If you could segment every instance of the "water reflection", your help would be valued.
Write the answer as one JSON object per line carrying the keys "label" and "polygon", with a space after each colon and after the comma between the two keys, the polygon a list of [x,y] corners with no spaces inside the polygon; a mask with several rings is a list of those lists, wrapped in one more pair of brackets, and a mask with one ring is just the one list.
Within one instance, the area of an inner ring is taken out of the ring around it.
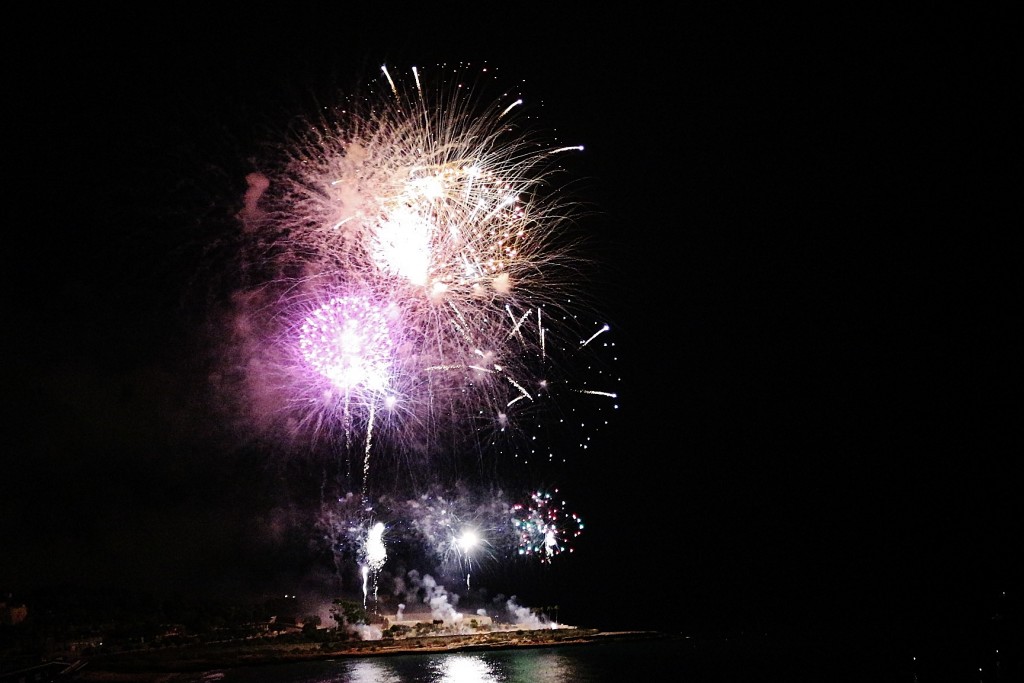
{"label": "water reflection", "polygon": [[[641,641],[561,648],[530,648],[484,651],[437,653],[416,653],[300,662],[270,666],[242,667],[215,672],[224,674],[220,683],[619,683],[623,681],[650,681],[675,680],[681,658],[678,641],[666,640],[653,642]],[[682,660],[692,670],[708,662]],[[209,683],[198,678],[182,678],[179,683]],[[747,676],[738,676],[733,680],[748,680]],[[697,676],[692,680],[707,680]]]}
{"label": "water reflection", "polygon": [[345,677],[340,680],[350,683],[402,683],[403,679],[384,662],[371,660],[364,660],[350,663]]}
{"label": "water reflection", "polygon": [[510,681],[529,681],[533,683],[570,683],[576,680],[576,669],[570,660],[560,654],[536,652],[531,656],[513,658],[509,663]]}
{"label": "water reflection", "polygon": [[436,663],[438,677],[435,679],[440,683],[489,683],[501,680],[495,677],[491,666],[482,656],[462,655],[449,655]]}

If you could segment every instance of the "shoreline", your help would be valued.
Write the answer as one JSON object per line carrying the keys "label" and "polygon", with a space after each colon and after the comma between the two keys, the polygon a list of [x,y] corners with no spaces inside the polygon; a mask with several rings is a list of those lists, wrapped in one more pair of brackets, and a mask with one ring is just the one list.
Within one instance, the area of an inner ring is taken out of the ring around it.
{"label": "shoreline", "polygon": [[191,676],[199,672],[240,667],[357,657],[371,657],[565,646],[624,640],[671,638],[670,634],[654,631],[618,631],[604,632],[596,629],[574,628],[514,630],[455,635],[433,635],[395,639],[344,641],[336,643],[233,643],[193,645],[157,650],[98,655],[84,659],[84,664],[73,676],[74,680],[102,683],[169,683],[173,681],[191,680]]}

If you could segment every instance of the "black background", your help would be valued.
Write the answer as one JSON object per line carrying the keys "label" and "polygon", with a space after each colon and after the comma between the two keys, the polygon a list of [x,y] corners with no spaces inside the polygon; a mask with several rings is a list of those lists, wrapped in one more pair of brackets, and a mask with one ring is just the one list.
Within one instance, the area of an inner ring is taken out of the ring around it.
{"label": "black background", "polygon": [[599,213],[588,220],[604,241],[604,301],[619,344],[623,377],[618,422],[576,467],[568,489],[588,525],[575,553],[520,593],[525,603],[559,601],[562,621],[606,628],[656,628],[698,632],[872,633],[894,638],[980,630],[1021,591],[1020,282],[1018,265],[1021,85],[1010,68],[1020,49],[1002,16],[899,16],[855,10],[801,15],[563,7],[378,9],[152,10],[140,15],[78,11],[56,17],[26,15],[6,59],[5,275],[7,370],[0,506],[0,588],[18,591],[62,580],[223,591],[260,573],[243,534],[268,487],[263,470],[221,441],[203,404],[205,372],[201,328],[206,225],[231,213],[209,197],[241,197],[248,145],[305,90],[354,84],[377,74],[379,66],[486,60],[527,83],[562,136],[587,147],[577,161]]}

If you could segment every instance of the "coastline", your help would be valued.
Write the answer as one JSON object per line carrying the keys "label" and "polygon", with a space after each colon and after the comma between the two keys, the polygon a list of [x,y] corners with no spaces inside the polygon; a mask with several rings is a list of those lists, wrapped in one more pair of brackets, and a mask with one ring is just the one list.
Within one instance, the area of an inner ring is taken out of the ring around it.
{"label": "coastline", "polygon": [[437,635],[391,639],[352,641],[325,644],[309,643],[279,645],[272,642],[194,645],[147,651],[138,651],[89,657],[73,676],[74,680],[102,683],[168,683],[193,679],[194,673],[235,667],[352,657],[369,657],[456,652],[581,645],[619,640],[655,639],[673,637],[669,634],[653,631],[621,631],[605,632],[595,629],[572,628],[495,631],[460,635]]}

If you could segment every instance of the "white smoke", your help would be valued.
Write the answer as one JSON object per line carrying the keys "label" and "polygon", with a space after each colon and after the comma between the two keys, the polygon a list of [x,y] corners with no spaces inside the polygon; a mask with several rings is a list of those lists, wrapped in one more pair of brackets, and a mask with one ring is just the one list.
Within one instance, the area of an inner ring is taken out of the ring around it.
{"label": "white smoke", "polygon": [[533,630],[558,628],[558,624],[552,622],[543,616],[536,613],[529,608],[518,604],[516,596],[511,596],[505,604],[505,607],[511,623],[519,627]]}

